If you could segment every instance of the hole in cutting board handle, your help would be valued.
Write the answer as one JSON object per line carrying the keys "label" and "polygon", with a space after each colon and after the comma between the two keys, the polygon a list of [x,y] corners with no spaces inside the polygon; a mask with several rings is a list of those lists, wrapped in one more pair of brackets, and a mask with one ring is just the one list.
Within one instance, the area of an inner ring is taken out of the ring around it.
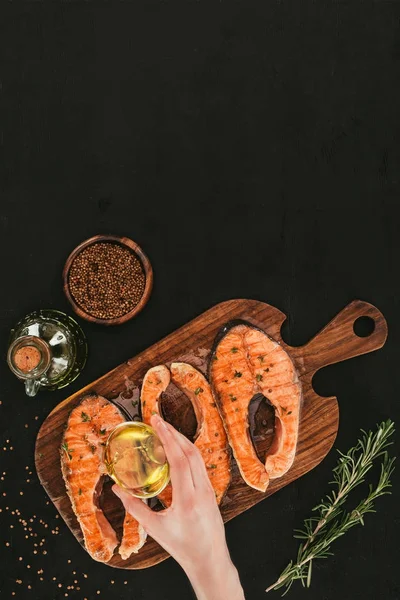
{"label": "hole in cutting board handle", "polygon": [[375,328],[375,320],[368,316],[361,316],[354,322],[353,327],[354,333],[359,337],[369,337],[374,332]]}

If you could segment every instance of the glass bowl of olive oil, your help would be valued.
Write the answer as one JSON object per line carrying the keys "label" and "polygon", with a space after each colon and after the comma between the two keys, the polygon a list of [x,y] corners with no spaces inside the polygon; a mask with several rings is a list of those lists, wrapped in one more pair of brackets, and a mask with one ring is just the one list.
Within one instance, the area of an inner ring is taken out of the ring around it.
{"label": "glass bowl of olive oil", "polygon": [[164,449],[159,439],[151,427],[141,422],[135,421],[128,421],[115,427],[108,437],[104,450],[104,460],[108,473],[113,480],[132,495],[139,498],[151,498],[157,496],[166,486],[170,480],[169,468]]}

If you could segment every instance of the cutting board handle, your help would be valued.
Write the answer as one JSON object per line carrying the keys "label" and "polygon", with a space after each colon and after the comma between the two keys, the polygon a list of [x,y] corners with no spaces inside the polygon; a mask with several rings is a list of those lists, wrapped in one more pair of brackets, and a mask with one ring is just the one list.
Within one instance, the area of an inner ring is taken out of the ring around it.
{"label": "cutting board handle", "polygon": [[[341,311],[333,320],[305,345],[293,349],[297,367],[301,374],[314,373],[323,367],[355,357],[381,348],[385,343],[388,331],[386,320],[380,311],[374,305],[358,300],[354,300]],[[361,317],[368,317],[374,321],[374,328],[371,334],[366,337],[359,337],[354,330],[354,324]]]}

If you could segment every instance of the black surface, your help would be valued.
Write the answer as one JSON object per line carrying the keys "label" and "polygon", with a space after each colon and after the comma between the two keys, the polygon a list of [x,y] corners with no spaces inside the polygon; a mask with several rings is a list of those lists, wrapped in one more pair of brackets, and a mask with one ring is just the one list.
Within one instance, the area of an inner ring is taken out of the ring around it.
{"label": "black surface", "polygon": [[[398,294],[399,225],[395,210],[399,201],[400,115],[400,4],[396,2],[263,2],[103,3],[3,4],[0,17],[1,185],[0,243],[1,247],[0,322],[3,357],[11,324],[31,309],[48,306],[69,310],[60,285],[63,263],[71,249],[88,236],[102,232],[128,235],[141,244],[154,264],[155,288],[148,306],[136,320],[113,330],[83,323],[92,350],[86,370],[68,390],[28,399],[2,360],[0,398],[1,448],[7,438],[15,450],[1,453],[1,470],[7,472],[0,496],[2,597],[45,598],[98,598],[121,598],[174,600],[191,596],[191,589],[179,567],[171,560],[143,572],[120,572],[92,562],[58,518],[33,473],[27,484],[25,465],[32,469],[35,434],[50,409],[66,396],[218,302],[235,296],[264,300],[288,314],[284,337],[291,345],[304,343],[352,299],[360,298],[376,304],[389,321],[389,340],[383,350],[328,368],[315,377],[318,392],[338,395],[341,415],[337,446],[345,450],[355,442],[360,427],[368,428],[389,416],[399,421],[398,372],[399,305]],[[325,492],[336,457],[333,451],[317,469],[227,525],[228,543],[249,599],[259,600],[298,547],[291,535]],[[397,494],[378,501],[378,512],[335,544],[335,556],[315,566],[311,590],[293,587],[289,598],[316,600],[399,598],[399,502]],[[38,516],[30,532],[23,531],[14,507],[25,517]],[[45,536],[47,555],[33,555],[33,544]],[[73,582],[75,569],[82,591],[66,590]],[[57,524],[60,535],[50,534]],[[50,524],[45,530],[38,519]]]}

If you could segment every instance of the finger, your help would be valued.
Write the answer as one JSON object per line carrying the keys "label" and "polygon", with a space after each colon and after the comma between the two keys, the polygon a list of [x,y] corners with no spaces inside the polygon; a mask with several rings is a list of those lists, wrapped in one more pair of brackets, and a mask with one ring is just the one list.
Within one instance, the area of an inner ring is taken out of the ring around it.
{"label": "finger", "polygon": [[113,485],[112,490],[120,499],[124,506],[125,510],[137,520],[144,528],[146,530],[151,527],[152,524],[157,517],[155,513],[141,500],[138,498],[134,497],[117,485]]}
{"label": "finger", "polygon": [[152,415],[151,423],[160,439],[164,447],[167,459],[170,466],[171,481],[174,492],[174,501],[192,494],[194,493],[194,486],[189,461],[177,438],[178,432],[157,415]]}
{"label": "finger", "polygon": [[[213,492],[213,489],[205,463],[201,454],[197,447],[187,438],[179,432],[170,424],[166,422],[166,426],[172,431],[172,434],[186,456],[189,463],[194,490],[198,494]],[[173,498],[176,499],[176,493]]]}
{"label": "finger", "polygon": [[186,456],[190,466],[192,477],[194,487],[203,487],[204,483],[203,482],[204,478],[209,483],[209,479],[205,463],[201,454],[197,447],[185,436],[179,432],[169,423],[165,423],[167,427],[171,430],[172,434]]}
{"label": "finger", "polygon": [[182,449],[185,453],[189,462],[191,469],[193,482],[195,488],[202,484],[202,480],[205,478],[209,481],[207,470],[202,456],[200,452],[196,446],[185,436],[176,430],[176,438]]}
{"label": "finger", "polygon": [[214,490],[203,458],[198,448],[189,440],[184,436],[178,432],[179,441],[187,456],[189,461],[195,492],[197,497],[208,498],[210,495],[215,498]]}

